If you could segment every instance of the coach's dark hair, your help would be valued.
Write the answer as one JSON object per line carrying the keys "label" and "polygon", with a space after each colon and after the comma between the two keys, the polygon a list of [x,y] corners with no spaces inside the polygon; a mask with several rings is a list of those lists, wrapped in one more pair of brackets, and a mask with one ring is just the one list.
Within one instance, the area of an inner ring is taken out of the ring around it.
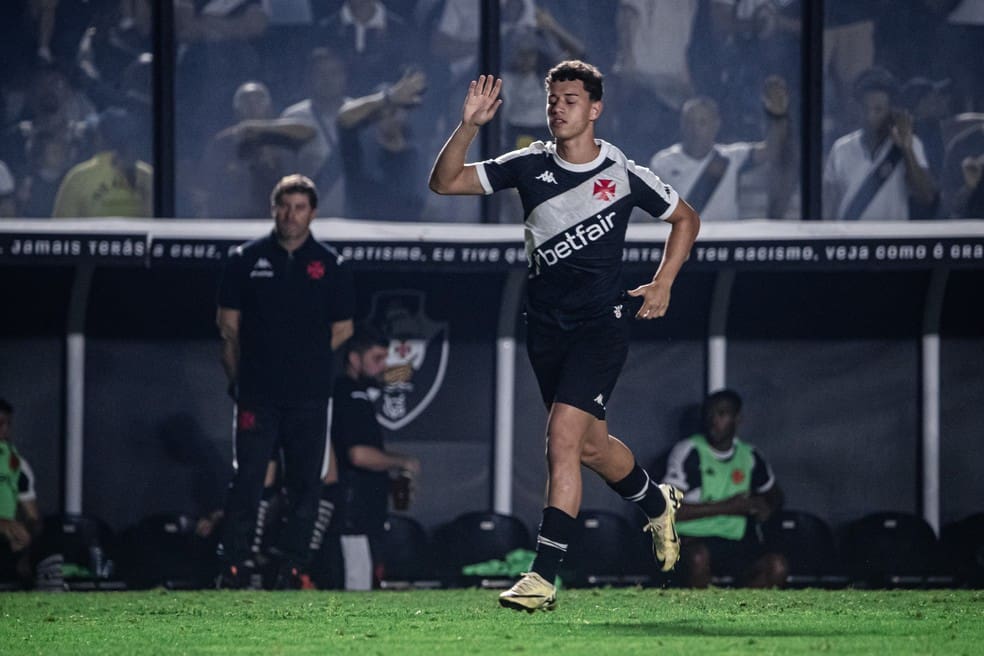
{"label": "coach's dark hair", "polygon": [[345,344],[345,357],[346,361],[350,353],[363,354],[374,346],[389,347],[389,340],[382,330],[370,323],[362,322],[356,325],[352,336]]}
{"label": "coach's dark hair", "polygon": [[312,209],[317,208],[318,202],[318,193],[315,183],[309,178],[300,174],[293,174],[283,177],[276,185],[271,194],[271,205],[278,205],[283,195],[294,193],[305,193],[308,197]]}
{"label": "coach's dark hair", "polygon": [[603,96],[603,75],[597,67],[579,60],[567,60],[561,62],[550,69],[545,79],[545,87],[549,89],[549,85],[554,82],[581,80],[592,101],[600,101]]}
{"label": "coach's dark hair", "polygon": [[740,413],[742,408],[742,398],[737,392],[731,389],[721,389],[709,394],[705,400],[703,407],[705,417],[708,410],[719,402],[724,402],[730,404],[735,414]]}
{"label": "coach's dark hair", "polygon": [[10,402],[3,398],[0,398],[0,413],[4,413],[9,415],[13,415],[13,407]]}

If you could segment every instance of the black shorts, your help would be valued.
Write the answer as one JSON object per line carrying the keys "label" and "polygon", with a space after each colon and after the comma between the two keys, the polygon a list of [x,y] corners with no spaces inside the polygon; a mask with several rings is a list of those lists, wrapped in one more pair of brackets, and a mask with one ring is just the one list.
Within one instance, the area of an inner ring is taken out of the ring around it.
{"label": "black shorts", "polygon": [[718,537],[692,537],[682,536],[682,549],[687,550],[699,543],[707,547],[710,555],[711,569],[713,575],[720,577],[731,577],[738,581],[742,579],[749,568],[766,553],[766,549],[757,538],[754,530],[746,530],[745,536],[740,540],[735,540]]}
{"label": "black shorts", "polygon": [[584,322],[571,329],[562,329],[532,318],[528,318],[527,352],[537,379],[543,401],[548,409],[555,402],[565,403],[585,411],[599,419],[605,419],[606,407],[628,354],[629,314],[625,312],[614,313]]}

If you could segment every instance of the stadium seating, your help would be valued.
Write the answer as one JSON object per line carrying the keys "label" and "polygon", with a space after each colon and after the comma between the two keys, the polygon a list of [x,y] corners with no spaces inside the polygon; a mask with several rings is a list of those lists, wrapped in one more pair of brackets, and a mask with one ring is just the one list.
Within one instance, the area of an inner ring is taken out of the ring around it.
{"label": "stadium seating", "polygon": [[977,588],[984,588],[984,512],[971,515],[958,521],[949,523],[942,528],[940,538],[943,560],[950,565],[954,578],[954,583],[961,586]]}
{"label": "stadium seating", "polygon": [[941,571],[939,544],[932,529],[924,519],[911,513],[895,512],[880,512],[867,515],[848,524],[843,550],[848,563],[849,575],[853,584],[859,587],[884,588],[911,588],[943,586],[952,582],[952,577]]}
{"label": "stadium seating", "polygon": [[824,520],[809,512],[793,510],[782,510],[777,512],[761,527],[766,547],[769,551],[780,553],[786,557],[789,567],[787,585],[794,588],[811,587],[835,588],[846,586],[848,579],[846,573],[837,569],[840,562],[833,532]]}
{"label": "stadium seating", "polygon": [[582,509],[577,517],[579,533],[570,546],[561,571],[561,579],[568,585],[578,587],[606,585],[643,585],[650,582],[655,565],[651,552],[649,536],[641,530],[641,525],[634,528],[626,518],[613,512],[601,510]]}
{"label": "stadium seating", "polygon": [[404,515],[390,514],[384,524],[383,533],[372,541],[372,549],[376,566],[380,587],[386,589],[425,588],[440,587],[433,560],[433,549],[426,531],[420,523],[411,517]]}
{"label": "stadium seating", "polygon": [[500,513],[476,511],[462,514],[450,522],[439,527],[434,532],[435,551],[438,555],[439,572],[448,586],[479,586],[493,588],[509,587],[514,577],[503,572],[494,570],[489,574],[464,575],[461,570],[465,566],[504,560],[508,553],[518,549],[532,550],[533,546],[528,529],[518,518]]}
{"label": "stadium seating", "polygon": [[129,588],[147,588],[161,586],[170,589],[195,589],[210,587],[218,570],[214,541],[206,541],[195,534],[196,519],[185,515],[164,513],[148,516],[120,535],[120,542],[124,549],[119,553],[118,567],[119,573]]}

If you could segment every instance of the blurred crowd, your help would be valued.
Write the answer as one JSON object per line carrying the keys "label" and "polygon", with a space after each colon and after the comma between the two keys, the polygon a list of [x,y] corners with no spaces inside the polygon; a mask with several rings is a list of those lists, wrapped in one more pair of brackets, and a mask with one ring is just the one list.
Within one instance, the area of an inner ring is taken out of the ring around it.
{"label": "blurred crowd", "polygon": [[[426,181],[433,155],[458,119],[462,92],[479,70],[481,0],[174,0],[176,60],[176,216],[245,218],[269,216],[268,191],[283,174],[296,171],[315,179],[322,193],[321,215],[386,220],[478,221],[478,203],[428,194]],[[582,58],[602,68],[612,109],[599,120],[598,132],[677,187],[710,183],[704,219],[800,218],[797,197],[800,94],[800,49],[805,1],[789,0],[500,0],[501,66],[504,83],[500,151],[546,138],[542,79],[548,67],[564,58]],[[824,3],[823,98],[825,219],[984,217],[984,62],[977,52],[984,38],[984,0],[829,0]],[[150,0],[11,0],[0,7],[0,217],[152,216],[153,211],[152,130],[154,106],[152,101],[153,19]],[[874,199],[867,215],[845,181],[859,175],[839,142],[858,130],[859,158],[878,161],[881,143],[904,171],[895,205]],[[867,94],[874,76],[886,103],[875,117]],[[502,221],[521,220],[507,203]]]}

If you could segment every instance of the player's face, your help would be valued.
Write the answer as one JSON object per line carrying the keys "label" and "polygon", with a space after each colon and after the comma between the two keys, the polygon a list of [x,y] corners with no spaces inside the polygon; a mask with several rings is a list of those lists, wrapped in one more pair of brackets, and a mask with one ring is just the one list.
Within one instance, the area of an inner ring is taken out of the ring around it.
{"label": "player's face", "polygon": [[379,346],[373,346],[361,355],[360,362],[362,376],[367,379],[379,380],[386,368],[386,364],[388,351],[385,347]]}
{"label": "player's face", "polygon": [[276,231],[279,238],[286,241],[301,240],[305,238],[309,232],[309,228],[315,213],[311,205],[307,194],[300,192],[283,194],[273,208],[273,212],[276,224]]}
{"label": "player's face", "polygon": [[738,423],[738,414],[729,402],[721,401],[711,406],[708,410],[705,419],[706,437],[711,445],[717,447],[728,447],[736,432]]}
{"label": "player's face", "polygon": [[550,132],[558,140],[571,139],[593,129],[593,123],[601,113],[602,101],[592,101],[581,80],[552,82],[549,86],[546,110]]}

